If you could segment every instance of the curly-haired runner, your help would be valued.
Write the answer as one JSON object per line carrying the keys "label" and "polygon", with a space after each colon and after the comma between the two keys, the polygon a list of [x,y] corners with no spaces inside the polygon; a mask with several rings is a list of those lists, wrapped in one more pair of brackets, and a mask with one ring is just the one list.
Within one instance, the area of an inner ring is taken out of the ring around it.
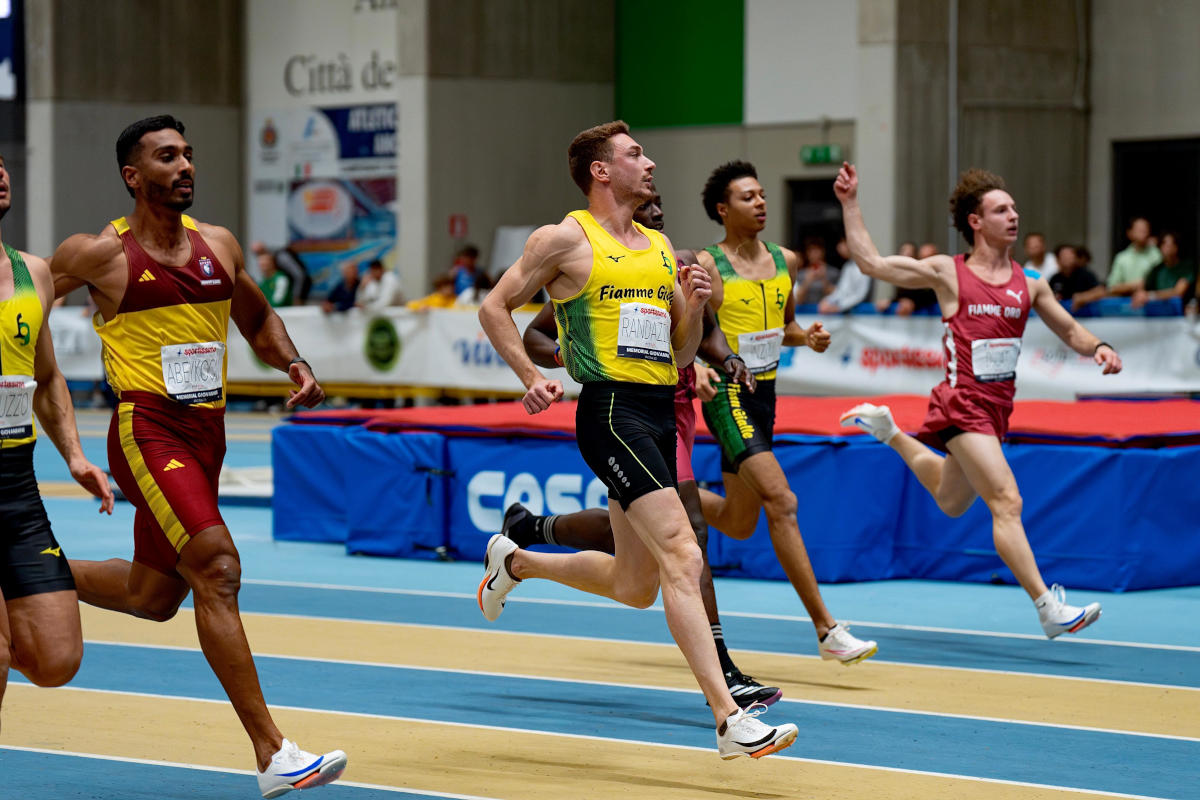
{"label": "curly-haired runner", "polygon": [[847,238],[853,258],[865,274],[907,288],[932,288],[937,294],[945,325],[946,377],[932,392],[925,422],[915,438],[899,431],[887,406],[860,404],[841,416],[842,425],[859,427],[896,450],[946,514],[960,517],[980,495],[992,514],[995,549],[1034,602],[1043,630],[1049,638],[1083,629],[1101,616],[1099,602],[1082,608],[1066,604],[1062,587],[1046,587],[1021,522],[1022,499],[1001,447],[1013,406],[1016,368],[1027,318],[1031,307],[1066,344],[1081,355],[1091,355],[1106,375],[1121,371],[1121,361],[1114,348],[1085,329],[1058,303],[1046,279],[1027,276],[1010,255],[1019,230],[1017,209],[1000,176],[976,168],[961,175],[949,203],[956,228],[972,246],[969,255],[935,255],[921,260],[900,256],[881,257],[870,237],[857,200],[858,177],[853,165],[843,164],[833,188],[842,205]]}

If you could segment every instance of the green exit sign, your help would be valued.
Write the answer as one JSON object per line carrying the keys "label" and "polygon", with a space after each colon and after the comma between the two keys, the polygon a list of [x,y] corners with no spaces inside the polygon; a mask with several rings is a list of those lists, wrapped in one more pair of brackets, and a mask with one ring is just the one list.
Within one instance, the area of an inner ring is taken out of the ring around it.
{"label": "green exit sign", "polygon": [[827,145],[805,146],[801,148],[800,155],[802,163],[806,165],[839,164],[843,161],[843,153],[841,145]]}

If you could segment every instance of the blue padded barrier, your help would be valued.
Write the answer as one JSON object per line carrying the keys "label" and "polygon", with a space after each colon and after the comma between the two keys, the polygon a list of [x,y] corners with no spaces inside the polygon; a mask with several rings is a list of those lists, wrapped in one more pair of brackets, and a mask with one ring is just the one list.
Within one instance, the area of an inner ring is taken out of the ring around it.
{"label": "blue padded barrier", "polygon": [[272,430],[272,459],[274,488],[272,500],[273,537],[280,540],[345,542],[347,534],[346,482],[349,475],[344,456],[344,440],[346,429],[336,426],[310,425],[279,425]]}
{"label": "blue padded barrier", "polygon": [[446,441],[440,434],[418,433],[399,435],[347,427],[344,438],[347,456],[342,462],[353,470],[346,484],[347,526],[346,548],[348,553],[411,558],[437,558],[442,556],[447,543]]}

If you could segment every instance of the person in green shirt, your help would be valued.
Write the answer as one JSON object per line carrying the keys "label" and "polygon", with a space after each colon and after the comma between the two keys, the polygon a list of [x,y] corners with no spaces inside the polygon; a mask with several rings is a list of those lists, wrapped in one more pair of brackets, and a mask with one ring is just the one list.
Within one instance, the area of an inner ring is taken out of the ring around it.
{"label": "person in green shirt", "polygon": [[1109,295],[1132,295],[1140,288],[1141,282],[1153,266],[1162,260],[1161,252],[1151,241],[1151,229],[1149,221],[1143,217],[1136,217],[1131,222],[1126,232],[1130,245],[1115,256],[1107,280]]}
{"label": "person in green shirt", "polygon": [[293,283],[291,277],[280,271],[277,267],[273,253],[260,242],[254,242],[251,249],[256,254],[260,271],[263,276],[258,285],[271,307],[293,306]]}
{"label": "person in green shirt", "polygon": [[1153,300],[1163,300],[1176,297],[1185,298],[1191,296],[1197,277],[1197,268],[1194,261],[1180,259],[1178,234],[1172,231],[1163,233],[1160,240],[1161,261],[1148,272],[1141,285],[1134,293],[1131,303],[1134,308],[1141,308],[1147,302]]}

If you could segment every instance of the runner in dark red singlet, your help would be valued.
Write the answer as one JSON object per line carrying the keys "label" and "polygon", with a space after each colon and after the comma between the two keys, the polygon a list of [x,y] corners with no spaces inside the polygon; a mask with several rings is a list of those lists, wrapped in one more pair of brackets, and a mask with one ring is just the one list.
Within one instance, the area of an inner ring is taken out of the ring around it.
{"label": "runner in dark red singlet", "polygon": [[[963,173],[949,203],[957,229],[972,246],[969,256],[936,255],[921,260],[900,256],[881,257],[870,237],[857,201],[858,176],[853,166],[844,163],[833,188],[842,205],[847,238],[852,258],[867,275],[907,288],[932,288],[943,311],[946,378],[933,390],[925,422],[915,438],[899,431],[887,406],[862,404],[842,414],[842,425],[859,427],[896,450],[946,514],[958,517],[980,496],[992,513],[995,549],[1034,602],[1043,630],[1049,638],[1085,628],[1101,616],[1099,602],[1083,607],[1067,605],[1062,586],[1046,587],[1021,522],[1022,500],[1013,474],[1001,448],[1013,405],[1016,370],[1025,324],[1031,309],[1074,351],[1092,357],[1107,375],[1121,371],[1121,361],[1114,348],[1088,331],[1059,304],[1045,279],[1026,276],[1010,254],[1019,229],[1017,208],[1000,177],[976,168]],[[921,443],[948,454],[944,457]]]}

